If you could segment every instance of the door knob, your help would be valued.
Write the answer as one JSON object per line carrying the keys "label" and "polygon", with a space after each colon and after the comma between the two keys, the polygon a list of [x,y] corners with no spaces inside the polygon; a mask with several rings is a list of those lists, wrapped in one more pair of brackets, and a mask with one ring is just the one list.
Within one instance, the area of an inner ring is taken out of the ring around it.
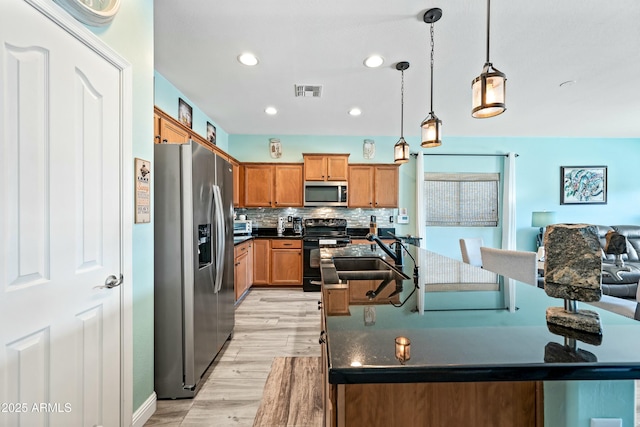
{"label": "door knob", "polygon": [[118,286],[122,284],[123,280],[123,276],[121,273],[119,278],[114,275],[111,275],[107,277],[103,286],[95,286],[94,289],[110,289]]}

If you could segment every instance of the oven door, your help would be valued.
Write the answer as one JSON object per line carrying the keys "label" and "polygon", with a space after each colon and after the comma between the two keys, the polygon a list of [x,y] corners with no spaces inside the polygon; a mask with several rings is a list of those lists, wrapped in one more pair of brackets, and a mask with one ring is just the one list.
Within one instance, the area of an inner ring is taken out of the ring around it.
{"label": "oven door", "polygon": [[319,249],[319,244],[318,239],[303,239],[303,291],[310,292],[319,292],[321,289],[321,277],[319,268],[312,268],[310,264],[311,252],[314,249]]}

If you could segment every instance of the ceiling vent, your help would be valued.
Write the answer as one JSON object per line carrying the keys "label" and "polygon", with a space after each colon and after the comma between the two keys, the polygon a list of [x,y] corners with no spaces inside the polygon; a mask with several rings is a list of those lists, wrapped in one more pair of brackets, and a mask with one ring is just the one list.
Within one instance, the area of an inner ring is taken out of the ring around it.
{"label": "ceiling vent", "polygon": [[321,97],[322,87],[321,85],[295,85],[295,97]]}

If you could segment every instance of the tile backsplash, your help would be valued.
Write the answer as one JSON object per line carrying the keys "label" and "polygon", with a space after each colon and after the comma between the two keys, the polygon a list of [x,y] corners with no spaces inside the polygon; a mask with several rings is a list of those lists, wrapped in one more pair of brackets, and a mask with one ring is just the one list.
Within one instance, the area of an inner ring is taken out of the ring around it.
{"label": "tile backsplash", "polygon": [[[305,218],[345,218],[348,222],[348,227],[368,227],[371,215],[375,215],[377,223],[379,227],[394,227],[397,213],[397,209],[389,208],[372,209],[358,208],[342,208],[328,207],[306,208],[288,208],[237,208],[235,211],[237,215],[245,214],[248,220],[252,220],[253,227],[276,228],[278,217],[298,216]],[[289,222],[286,225],[287,229],[292,226]],[[393,222],[389,219],[393,216]]]}

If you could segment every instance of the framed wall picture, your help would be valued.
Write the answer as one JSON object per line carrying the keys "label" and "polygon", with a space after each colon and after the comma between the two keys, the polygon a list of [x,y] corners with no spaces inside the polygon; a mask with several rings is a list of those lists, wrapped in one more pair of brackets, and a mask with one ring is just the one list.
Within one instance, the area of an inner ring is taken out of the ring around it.
{"label": "framed wall picture", "polygon": [[215,145],[216,145],[216,127],[211,123],[207,121],[207,130],[206,128],[207,136],[207,140]]}
{"label": "framed wall picture", "polygon": [[150,223],[150,180],[151,166],[149,161],[135,157],[135,223]]}
{"label": "framed wall picture", "polygon": [[607,166],[561,166],[560,183],[561,204],[607,204]]}
{"label": "framed wall picture", "polygon": [[178,121],[187,127],[192,128],[192,107],[183,100],[184,99],[179,98],[179,104]]}

